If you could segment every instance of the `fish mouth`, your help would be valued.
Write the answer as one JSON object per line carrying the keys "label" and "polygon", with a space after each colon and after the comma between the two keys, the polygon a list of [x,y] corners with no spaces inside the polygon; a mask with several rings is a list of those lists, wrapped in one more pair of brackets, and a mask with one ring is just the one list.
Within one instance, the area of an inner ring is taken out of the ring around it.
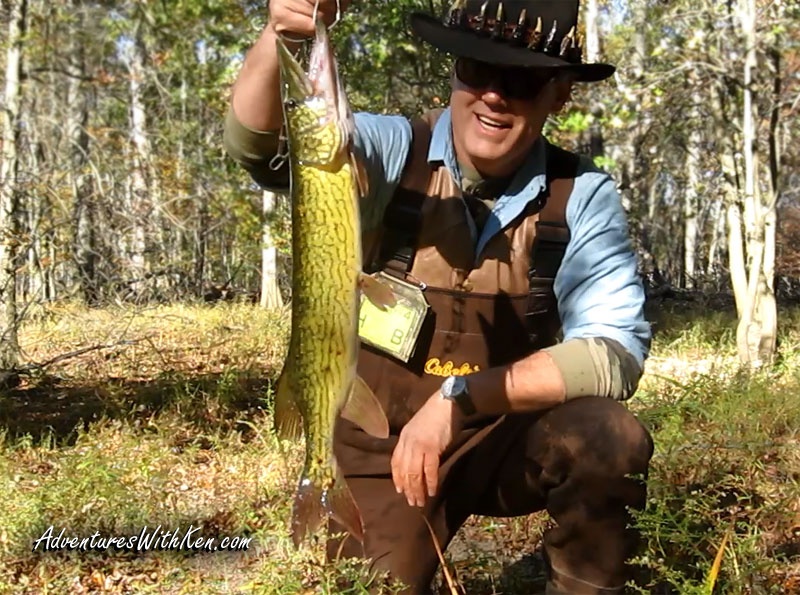
{"label": "fish mouth", "polygon": [[337,67],[327,30],[321,19],[317,19],[315,27],[315,37],[309,59],[309,67],[307,73],[279,36],[278,41],[278,55],[282,81],[282,99],[285,104],[308,102],[311,98],[319,98],[328,108],[328,115],[331,120],[342,122],[350,119],[350,109],[338,74]]}
{"label": "fish mouth", "polygon": [[309,68],[307,73],[279,36],[277,42],[278,56],[282,82],[282,98],[284,102],[301,102],[313,97],[318,97],[334,106],[338,103],[336,79],[336,69],[325,27],[321,20],[317,20],[315,39],[309,60]]}

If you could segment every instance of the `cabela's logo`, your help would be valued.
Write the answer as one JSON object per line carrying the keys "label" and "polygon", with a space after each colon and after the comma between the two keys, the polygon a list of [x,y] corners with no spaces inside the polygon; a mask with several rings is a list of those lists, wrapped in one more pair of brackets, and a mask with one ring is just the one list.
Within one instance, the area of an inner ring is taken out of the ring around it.
{"label": "cabela's logo", "polygon": [[459,376],[471,374],[480,371],[479,365],[471,365],[466,362],[457,367],[452,360],[448,360],[442,363],[439,358],[431,358],[425,363],[424,372],[431,375],[446,377],[447,376]]}

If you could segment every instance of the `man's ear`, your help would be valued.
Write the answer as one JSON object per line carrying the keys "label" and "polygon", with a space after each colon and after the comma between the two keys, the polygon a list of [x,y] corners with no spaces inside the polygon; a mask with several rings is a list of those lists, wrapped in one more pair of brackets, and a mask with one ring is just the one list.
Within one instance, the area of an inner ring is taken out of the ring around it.
{"label": "man's ear", "polygon": [[567,79],[557,79],[554,83],[555,89],[551,111],[552,113],[556,113],[562,110],[566,104],[571,99],[572,85],[572,81]]}

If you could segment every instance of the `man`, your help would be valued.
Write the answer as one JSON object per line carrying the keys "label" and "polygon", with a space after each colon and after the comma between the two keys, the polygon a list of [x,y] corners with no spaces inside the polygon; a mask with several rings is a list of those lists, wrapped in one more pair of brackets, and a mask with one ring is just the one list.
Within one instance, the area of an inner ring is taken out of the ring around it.
{"label": "man", "polygon": [[[382,271],[429,306],[420,329],[411,324],[394,330],[400,337],[411,336],[415,348],[410,358],[386,343],[362,344],[358,370],[379,398],[390,421],[391,437],[375,439],[343,419],[337,428],[336,453],[365,522],[364,548],[352,538],[329,544],[329,555],[366,556],[408,585],[408,593],[427,593],[438,562],[425,518],[444,547],[469,515],[516,516],[546,509],[557,525],[545,533],[543,548],[548,568],[547,593],[619,593],[628,577],[626,562],[638,541],[627,508],[644,506],[646,474],[653,447],[648,431],[619,403],[634,393],[649,348],[650,330],[643,317],[644,297],[614,181],[586,160],[551,146],[540,136],[545,119],[565,106],[573,81],[590,82],[611,77],[613,65],[583,64],[577,34],[578,0],[506,0],[502,3],[461,0],[441,20],[419,13],[411,15],[411,29],[422,39],[455,56],[450,107],[410,122],[402,117],[356,114],[355,153],[369,174],[369,193],[362,202],[366,267]],[[282,123],[276,37],[297,40],[313,35],[314,0],[270,0],[270,22],[248,55],[233,90],[225,137],[227,150],[265,187],[287,188],[288,171],[271,169]],[[318,12],[330,25],[337,11],[334,0],[320,0]]]}

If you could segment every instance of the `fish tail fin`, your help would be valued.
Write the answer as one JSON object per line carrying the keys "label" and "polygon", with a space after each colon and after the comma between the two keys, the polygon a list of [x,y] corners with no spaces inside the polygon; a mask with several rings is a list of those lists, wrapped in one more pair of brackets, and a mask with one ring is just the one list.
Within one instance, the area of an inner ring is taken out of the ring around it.
{"label": "fish tail fin", "polygon": [[320,527],[325,515],[323,504],[324,490],[322,486],[314,482],[305,473],[300,481],[294,500],[292,522],[292,539],[297,548],[309,532],[314,532]]}
{"label": "fish tail fin", "polygon": [[326,506],[328,514],[341,525],[356,539],[362,544],[364,540],[364,531],[363,522],[359,508],[340,469],[337,464],[335,468],[335,482],[333,487],[327,495]]}
{"label": "fish tail fin", "polygon": [[301,479],[295,499],[292,522],[292,538],[296,548],[301,543],[307,534],[317,531],[327,516],[333,518],[358,540],[363,543],[363,524],[360,512],[340,469],[336,465],[335,470],[335,481],[332,487],[326,491],[320,483],[312,481],[305,473]]}

